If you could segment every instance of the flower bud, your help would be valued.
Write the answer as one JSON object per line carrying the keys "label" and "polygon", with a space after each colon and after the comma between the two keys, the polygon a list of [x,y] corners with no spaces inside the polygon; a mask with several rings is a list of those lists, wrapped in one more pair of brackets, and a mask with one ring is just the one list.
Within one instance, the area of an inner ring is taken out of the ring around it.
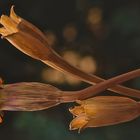
{"label": "flower bud", "polygon": [[70,129],[73,130],[77,129],[81,130],[82,128],[93,127],[98,127],[111,125],[118,124],[120,123],[129,121],[134,119],[140,115],[140,107],[139,103],[131,99],[126,97],[112,96],[100,96],[96,97],[81,101],[77,101],[78,105],[79,103],[80,105],[73,108],[70,108],[69,110],[75,117],[70,124]]}

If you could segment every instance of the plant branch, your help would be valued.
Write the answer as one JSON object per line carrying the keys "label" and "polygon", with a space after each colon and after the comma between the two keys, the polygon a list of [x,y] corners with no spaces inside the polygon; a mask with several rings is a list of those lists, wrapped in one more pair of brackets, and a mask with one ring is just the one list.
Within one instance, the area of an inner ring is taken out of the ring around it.
{"label": "plant branch", "polygon": [[[47,61],[41,61],[48,65],[52,67],[57,70],[67,74],[70,74],[76,77],[81,80],[94,85],[95,84],[97,84],[101,82],[105,81],[105,80],[97,76],[88,74],[71,65],[68,63],[62,58],[55,53],[54,53],[51,58],[51,54]],[[115,85],[113,86],[108,88],[108,90],[118,93],[122,95],[126,95],[127,96],[138,98],[140,99],[140,91],[135,89],[130,88],[119,85]]]}
{"label": "plant branch", "polygon": [[62,91],[53,86],[41,83],[35,82],[25,82],[10,84],[2,85],[2,83],[1,82],[0,89],[0,110],[17,111],[34,111],[47,109],[54,106],[58,105],[61,103],[75,102],[77,100],[83,100],[91,97],[96,95],[101,92],[114,85],[131,79],[140,76],[140,69],[137,70],[133,71],[132,71],[115,77],[107,80],[94,86],[91,86],[85,89],[78,91]]}
{"label": "plant branch", "polygon": [[[119,84],[126,81],[140,76],[140,69],[138,69],[133,71],[117,76],[112,78],[98,84],[94,86],[92,86],[82,90],[73,92],[66,92],[68,93],[64,92],[64,95],[63,93],[62,97],[64,101],[65,102],[70,101],[81,100],[89,98],[96,95],[101,92],[117,84]],[[140,99],[140,94],[138,95],[139,94],[135,94],[137,95],[133,94],[133,97],[139,97]],[[129,96],[126,92],[126,94],[124,93],[123,95]]]}

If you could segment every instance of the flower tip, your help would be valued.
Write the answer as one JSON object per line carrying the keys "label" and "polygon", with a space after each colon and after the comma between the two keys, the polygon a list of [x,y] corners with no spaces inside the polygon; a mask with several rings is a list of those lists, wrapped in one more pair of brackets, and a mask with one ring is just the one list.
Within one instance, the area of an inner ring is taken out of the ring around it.
{"label": "flower tip", "polygon": [[88,118],[84,115],[80,115],[82,116],[79,116],[73,119],[70,124],[69,126],[70,130],[74,130],[79,129],[78,133],[79,132],[80,132],[81,129],[84,129],[88,122]]}
{"label": "flower tip", "polygon": [[[1,37],[2,39],[9,34],[7,30],[3,27],[0,28],[0,33],[2,36]],[[0,80],[1,81],[1,78]],[[0,83],[1,83],[2,82],[0,82]]]}
{"label": "flower tip", "polygon": [[80,128],[76,128],[71,125],[69,125],[69,130],[74,130],[78,129],[78,135],[80,133],[83,128],[82,127]]}
{"label": "flower tip", "polygon": [[10,18],[12,19],[17,23],[18,23],[22,20],[18,17],[20,16],[16,16],[18,15],[16,14],[14,9],[15,7],[15,5],[12,5],[10,11]]}
{"label": "flower tip", "polygon": [[10,18],[6,15],[2,14],[0,18],[0,24],[4,26],[6,21],[7,22],[8,22]]}
{"label": "flower tip", "polygon": [[82,101],[80,100],[76,100],[76,103],[81,105],[82,103]]}
{"label": "flower tip", "polygon": [[69,109],[70,113],[71,113],[75,116],[79,116],[77,115],[84,113],[84,111],[83,107],[79,106],[77,106],[73,108],[72,107]]}
{"label": "flower tip", "polygon": [[15,5],[12,5],[11,8],[11,10],[14,10]]}
{"label": "flower tip", "polygon": [[70,132],[72,130],[74,130],[78,129],[78,134],[81,132],[82,128],[77,128],[73,127],[70,123],[69,128]]}

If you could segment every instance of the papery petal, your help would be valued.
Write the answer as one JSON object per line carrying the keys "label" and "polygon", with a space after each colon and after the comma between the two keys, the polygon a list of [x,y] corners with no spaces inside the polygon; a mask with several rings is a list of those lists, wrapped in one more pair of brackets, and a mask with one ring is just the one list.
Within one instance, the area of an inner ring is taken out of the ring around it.
{"label": "papery petal", "polygon": [[18,32],[17,26],[16,22],[15,22],[9,17],[5,15],[2,15],[0,19],[0,24],[2,24],[9,33],[14,33]]}
{"label": "papery petal", "polygon": [[13,4],[10,10],[10,18],[16,22],[18,25],[21,21],[21,18],[15,13],[14,9],[14,5]]}
{"label": "papery petal", "polygon": [[130,110],[126,111],[128,110],[116,111],[114,108],[114,113],[112,112],[107,112],[105,110],[103,114],[102,112],[99,116],[97,115],[96,115],[90,118],[86,126],[85,127],[85,128],[90,127],[100,127],[112,125],[119,124],[121,123],[130,121],[136,118],[140,115],[140,113],[132,108],[130,112]]}
{"label": "papery petal", "polygon": [[69,111],[75,116],[77,116],[83,113],[84,113],[84,108],[80,106],[75,106],[74,108],[70,108]]}
{"label": "papery petal", "polygon": [[[19,31],[19,32],[14,34],[10,36],[7,36],[6,39],[18,49],[24,53],[32,57],[33,58],[40,60],[44,60],[48,59],[49,55],[50,51],[49,53],[47,46],[46,48],[43,43],[39,40],[37,39],[39,38],[35,38],[29,34],[28,33]],[[46,53],[47,51],[47,55]]]}
{"label": "papery petal", "polygon": [[79,133],[81,129],[85,127],[83,126],[86,126],[89,120],[83,113],[82,115],[78,116],[72,120],[69,127],[70,127],[70,130],[74,130],[79,129]]}
{"label": "papery petal", "polygon": [[0,29],[0,33],[2,36],[2,38],[12,34],[14,34],[10,32],[6,29],[4,28],[6,27],[1,27]]}
{"label": "papery petal", "polygon": [[[72,128],[77,129],[81,127],[79,126],[85,127],[83,128],[92,127],[99,127],[117,124],[129,121],[134,119],[140,116],[140,103],[136,101],[126,97],[114,96],[97,96],[99,97],[94,97],[86,100],[80,101],[77,102],[81,105],[79,106],[77,106],[70,110],[71,113],[77,117],[73,119],[71,123]],[[86,119],[86,121],[89,121],[83,126],[83,125]],[[82,112],[81,110],[82,108]]]}

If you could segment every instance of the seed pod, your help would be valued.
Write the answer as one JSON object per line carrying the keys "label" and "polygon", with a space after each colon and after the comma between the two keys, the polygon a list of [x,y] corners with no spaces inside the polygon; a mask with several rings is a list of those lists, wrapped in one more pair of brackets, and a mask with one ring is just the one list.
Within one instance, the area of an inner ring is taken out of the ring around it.
{"label": "seed pod", "polygon": [[100,96],[96,97],[81,101],[77,101],[78,104],[80,104],[80,106],[77,106],[73,108],[69,108],[71,109],[69,110],[75,117],[70,124],[70,129],[72,130],[85,128],[90,127],[98,127],[111,125],[118,124],[120,123],[129,121],[134,119],[140,115],[140,107],[139,103],[131,99],[126,97],[112,96]]}
{"label": "seed pod", "polygon": [[0,110],[17,111],[34,111],[46,109],[57,105],[60,104],[61,92],[60,90],[50,85],[34,82],[27,83],[25,82],[21,82],[23,83],[19,83],[4,85],[2,89],[0,89]]}

